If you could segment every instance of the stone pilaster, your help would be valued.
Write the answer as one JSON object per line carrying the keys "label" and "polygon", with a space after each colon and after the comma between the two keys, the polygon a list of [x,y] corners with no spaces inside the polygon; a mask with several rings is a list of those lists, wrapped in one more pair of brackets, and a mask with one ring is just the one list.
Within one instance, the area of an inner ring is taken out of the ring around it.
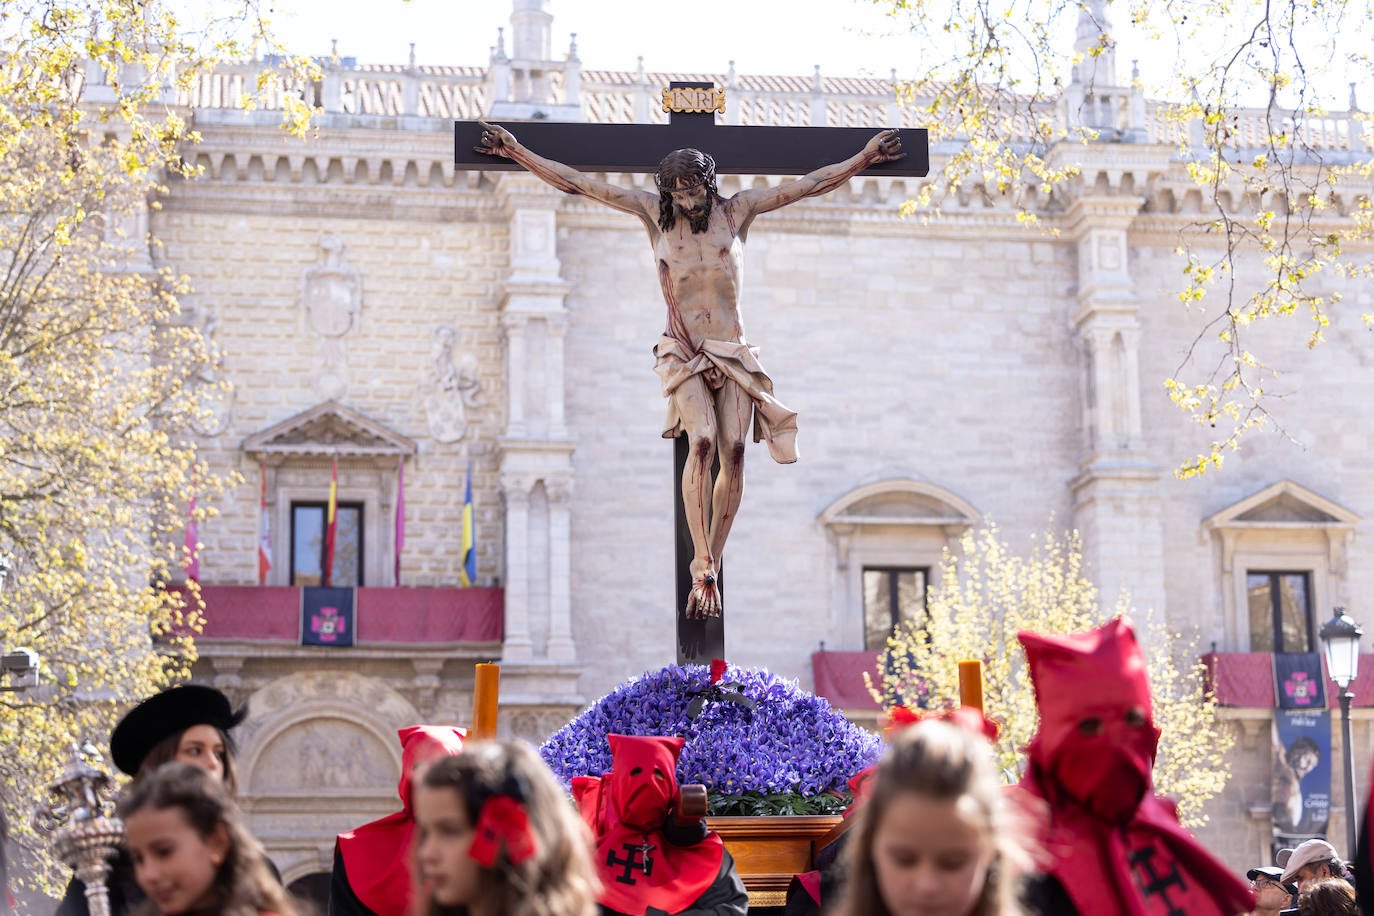
{"label": "stone pilaster", "polygon": [[506,436],[510,438],[523,438],[525,434],[525,384],[527,373],[526,333],[527,315],[515,313],[502,314],[501,322],[506,345],[507,386],[508,398]]}
{"label": "stone pilaster", "polygon": [[503,489],[507,500],[507,540],[506,585],[507,629],[503,673],[503,703],[526,695],[532,704],[551,678],[561,686],[554,692],[575,697],[577,652],[571,622],[571,541],[572,443],[567,427],[564,347],[568,323],[565,299],[571,285],[562,279],[556,244],[558,208],[564,196],[526,173],[503,174],[499,188],[509,223],[510,273],[504,284],[501,307],[507,343],[509,410],[506,432],[498,444]]}
{"label": "stone pilaster", "polygon": [[550,560],[550,586],[549,605],[550,621],[547,654],[551,660],[572,661],[577,657],[571,626],[571,499],[572,484],[570,480],[556,480],[545,486],[548,497]]}
{"label": "stone pilaster", "polygon": [[1125,194],[1089,194],[1072,201],[1069,222],[1078,253],[1078,304],[1072,319],[1081,362],[1082,430],[1080,471],[1071,484],[1074,496],[1073,521],[1080,533],[1090,574],[1100,587],[1103,607],[1111,609],[1123,589],[1130,593],[1135,607],[1165,612],[1163,529],[1159,492],[1161,470],[1149,460],[1142,423],[1139,354],[1141,344],[1140,303],[1136,298],[1129,262],[1129,227],[1142,203],[1141,198]]}
{"label": "stone pilaster", "polygon": [[503,648],[503,661],[529,660],[534,656],[528,615],[529,539],[529,497],[527,481],[503,475],[501,483],[505,504],[506,546],[505,569],[505,636]]}

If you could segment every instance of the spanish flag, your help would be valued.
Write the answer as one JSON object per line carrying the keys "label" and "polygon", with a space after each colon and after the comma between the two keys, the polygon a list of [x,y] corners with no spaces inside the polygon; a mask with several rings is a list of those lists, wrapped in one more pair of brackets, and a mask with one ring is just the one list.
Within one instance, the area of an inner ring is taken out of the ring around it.
{"label": "spanish flag", "polygon": [[268,574],[272,567],[272,554],[270,517],[266,497],[265,474],[265,460],[260,465],[260,496],[259,519],[258,552],[258,583],[260,587],[266,584]]}
{"label": "spanish flag", "polygon": [[460,584],[463,588],[475,585],[477,569],[475,546],[475,536],[472,489],[472,464],[469,458],[462,518],[461,547],[462,564],[459,571]]}

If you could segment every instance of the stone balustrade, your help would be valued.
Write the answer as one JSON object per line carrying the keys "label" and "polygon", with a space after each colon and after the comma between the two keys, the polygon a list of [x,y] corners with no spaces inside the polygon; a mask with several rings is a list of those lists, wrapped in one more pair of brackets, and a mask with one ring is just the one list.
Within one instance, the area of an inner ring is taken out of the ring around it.
{"label": "stone balustrade", "polygon": [[[541,77],[552,105],[576,105],[585,121],[596,123],[666,123],[658,95],[671,80],[709,81],[726,88],[728,101],[724,120],[730,124],[846,127],[925,126],[917,110],[899,105],[892,80],[811,76],[753,76],[726,74],[655,73],[567,68],[547,71]],[[396,126],[411,129],[446,129],[445,121],[483,117],[497,100],[490,67],[352,66],[345,62],[323,64],[323,79],[313,83],[289,82],[257,91],[257,77],[263,62],[230,63],[198,78],[176,98],[179,104],[205,112],[242,109],[245,95],[257,95],[250,108],[267,112],[279,111],[288,92],[323,110],[326,124],[357,117],[398,119]],[[1169,104],[1143,99],[1129,87],[1101,88],[1090,94],[1075,85],[1037,117],[1046,116],[1053,128],[1086,127],[1099,131],[1102,141],[1177,144],[1190,127],[1170,117]],[[1349,110],[1294,117],[1294,113],[1243,109],[1230,127],[1228,146],[1238,150],[1264,150],[1273,136],[1315,153],[1342,153],[1357,157],[1374,152],[1374,126],[1352,101]],[[88,84],[87,91],[98,93],[102,86]],[[501,81],[519,88],[520,79]]]}

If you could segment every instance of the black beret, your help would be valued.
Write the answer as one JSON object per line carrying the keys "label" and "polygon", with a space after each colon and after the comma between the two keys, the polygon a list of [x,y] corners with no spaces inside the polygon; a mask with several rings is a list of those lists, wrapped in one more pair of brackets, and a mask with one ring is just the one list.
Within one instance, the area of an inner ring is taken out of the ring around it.
{"label": "black beret", "polygon": [[209,686],[191,684],[172,687],[145,700],[123,717],[111,733],[110,744],[111,756],[118,769],[128,775],[136,775],[150,751],[161,741],[197,725],[206,724],[214,726],[227,735],[228,731],[243,721],[247,714],[246,706],[234,711],[228,698],[220,691]]}

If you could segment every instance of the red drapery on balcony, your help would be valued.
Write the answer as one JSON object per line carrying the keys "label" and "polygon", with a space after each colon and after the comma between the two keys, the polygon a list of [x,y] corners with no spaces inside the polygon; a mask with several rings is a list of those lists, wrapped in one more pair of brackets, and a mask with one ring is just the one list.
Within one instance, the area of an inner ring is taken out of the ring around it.
{"label": "red drapery on balcony", "polygon": [[[1214,693],[1221,706],[1271,709],[1277,707],[1272,653],[1222,653],[1214,652],[1201,656],[1206,669],[1207,685]],[[1351,688],[1354,695],[1352,705],[1362,707],[1374,707],[1374,655],[1361,654],[1360,670]],[[1340,691],[1334,682],[1328,681],[1326,686],[1329,706],[1336,708]]]}
{"label": "red drapery on balcony", "polygon": [[875,685],[881,684],[878,674],[878,653],[874,651],[818,651],[811,654],[815,694],[824,697],[837,709],[861,710],[879,710],[880,706],[869,693],[865,685],[863,674],[867,672]]}
{"label": "red drapery on balcony", "polygon": [[[396,588],[366,587],[356,589],[357,613],[357,639],[359,643],[420,643],[499,642],[503,637],[504,592],[499,588]],[[300,587],[201,586],[206,605],[204,629],[199,638],[296,642],[300,634]]]}

